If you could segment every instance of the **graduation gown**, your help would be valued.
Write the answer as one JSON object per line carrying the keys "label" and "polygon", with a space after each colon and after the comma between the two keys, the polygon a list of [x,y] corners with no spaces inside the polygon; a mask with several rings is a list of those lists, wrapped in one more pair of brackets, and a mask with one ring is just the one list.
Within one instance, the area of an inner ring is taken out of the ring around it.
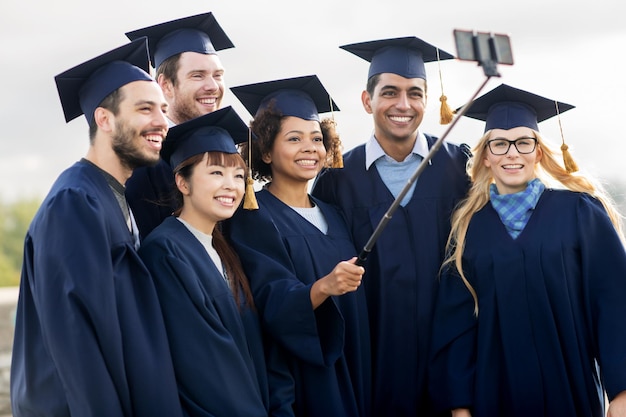
{"label": "graduation gown", "polygon": [[177,208],[173,199],[175,188],[174,176],[171,168],[165,160],[160,159],[157,165],[136,168],[126,184],[126,196],[128,203],[132,210],[138,227],[140,236],[142,240],[156,227],[166,218],[172,215],[173,211]]}
{"label": "graduation gown", "polygon": [[473,299],[459,277],[449,270],[442,276],[433,334],[433,360],[431,372],[431,392],[440,408],[471,407],[473,417],[502,416],[566,416],[604,417],[602,386],[606,388],[609,400],[626,388],[626,302],[626,253],[601,204],[586,194],[560,190],[545,190],[526,226],[517,239],[512,239],[490,203],[474,215],[468,228],[462,268],[478,296],[479,318],[473,316]]}
{"label": "graduation gown", "polygon": [[[468,186],[465,168],[468,155],[459,146],[444,143],[416,183],[413,196],[406,206],[398,208],[377,241],[365,265],[366,271],[363,282],[366,291],[372,337],[374,392],[373,416],[428,416],[430,412],[427,396],[426,375],[432,316],[438,271],[443,259],[446,241],[450,228],[450,215],[457,202],[465,196]],[[362,250],[379,222],[395,199],[383,182],[375,166],[365,169],[365,145],[361,145],[344,154],[344,168],[324,170],[316,181],[312,193],[322,200],[339,206],[345,215],[357,250]],[[430,148],[437,139],[426,135]]]}
{"label": "graduation gown", "polygon": [[[170,343],[179,393],[186,416],[254,417],[259,416],[292,416],[293,388],[286,365],[280,375],[280,363],[269,361],[273,379],[269,382],[260,324],[255,313],[246,307],[240,312],[231,290],[223,277],[200,242],[176,217],[169,217],[146,238],[140,250],[140,255],[152,273],[161,304]],[[270,383],[273,391],[270,399]]]}
{"label": "graduation gown", "polygon": [[148,271],[134,249],[134,241],[115,196],[101,172],[89,163],[80,161],[61,174],[35,216],[26,235],[11,368],[11,395],[13,416],[131,416],[182,415],[163,321],[156,292]]}
{"label": "graduation gown", "polygon": [[367,313],[363,289],[337,297],[330,297],[313,311],[309,291],[316,280],[328,274],[341,261],[357,256],[343,219],[335,208],[314,199],[328,222],[328,231],[325,235],[317,228],[266,190],[256,192],[259,210],[239,210],[228,224],[228,234],[243,263],[249,277],[256,305],[269,332],[286,350],[295,381],[296,391],[296,416],[369,416],[370,382],[369,370],[370,352]]}

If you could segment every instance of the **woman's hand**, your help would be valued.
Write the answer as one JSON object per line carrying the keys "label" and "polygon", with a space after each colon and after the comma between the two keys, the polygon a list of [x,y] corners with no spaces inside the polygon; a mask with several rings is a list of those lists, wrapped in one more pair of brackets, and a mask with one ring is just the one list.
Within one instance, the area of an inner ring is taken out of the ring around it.
{"label": "woman's hand", "polygon": [[623,391],[615,397],[609,404],[607,415],[607,417],[626,417],[626,391]]}
{"label": "woman's hand", "polygon": [[362,278],[365,271],[363,267],[355,264],[357,258],[355,257],[347,261],[339,262],[331,272],[314,283],[311,289],[311,301],[314,309],[320,305],[330,296],[337,296],[352,292],[357,290],[361,284]]}
{"label": "woman's hand", "polygon": [[453,410],[452,411],[452,417],[471,417],[471,413],[470,413],[469,409],[455,409]]}

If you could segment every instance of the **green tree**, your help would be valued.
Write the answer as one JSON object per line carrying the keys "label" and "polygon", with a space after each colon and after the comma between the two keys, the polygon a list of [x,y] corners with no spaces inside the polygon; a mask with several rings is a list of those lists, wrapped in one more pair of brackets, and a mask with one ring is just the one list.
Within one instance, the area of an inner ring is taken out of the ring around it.
{"label": "green tree", "polygon": [[12,203],[0,203],[0,286],[14,286],[19,284],[23,255],[23,244],[25,235],[29,225],[41,202],[39,199],[32,198],[20,200]]}

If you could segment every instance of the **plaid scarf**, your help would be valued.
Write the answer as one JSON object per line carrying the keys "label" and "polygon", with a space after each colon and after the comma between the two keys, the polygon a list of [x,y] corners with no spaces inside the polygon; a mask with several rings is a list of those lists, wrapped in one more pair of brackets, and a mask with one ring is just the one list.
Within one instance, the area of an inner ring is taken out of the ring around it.
{"label": "plaid scarf", "polygon": [[522,231],[526,225],[542,193],[545,189],[544,185],[539,179],[535,178],[529,182],[526,189],[518,193],[499,195],[495,184],[490,184],[490,197],[492,206],[495,209],[509,234],[515,239]]}

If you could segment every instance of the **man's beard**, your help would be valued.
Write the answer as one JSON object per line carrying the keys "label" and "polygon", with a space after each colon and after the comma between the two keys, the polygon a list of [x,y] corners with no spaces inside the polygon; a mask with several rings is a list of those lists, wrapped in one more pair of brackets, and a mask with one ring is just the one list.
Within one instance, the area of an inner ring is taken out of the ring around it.
{"label": "man's beard", "polygon": [[170,119],[177,121],[177,124],[183,123],[187,121],[191,120],[204,115],[195,107],[194,103],[185,102],[180,104],[176,109],[172,109],[172,118]]}
{"label": "man's beard", "polygon": [[134,129],[129,127],[122,121],[116,123],[116,132],[113,136],[113,149],[123,165],[132,170],[139,167],[146,166],[155,166],[159,160],[159,155],[154,156],[143,153],[134,141],[136,137],[142,138],[141,135],[147,132],[138,132]]}

